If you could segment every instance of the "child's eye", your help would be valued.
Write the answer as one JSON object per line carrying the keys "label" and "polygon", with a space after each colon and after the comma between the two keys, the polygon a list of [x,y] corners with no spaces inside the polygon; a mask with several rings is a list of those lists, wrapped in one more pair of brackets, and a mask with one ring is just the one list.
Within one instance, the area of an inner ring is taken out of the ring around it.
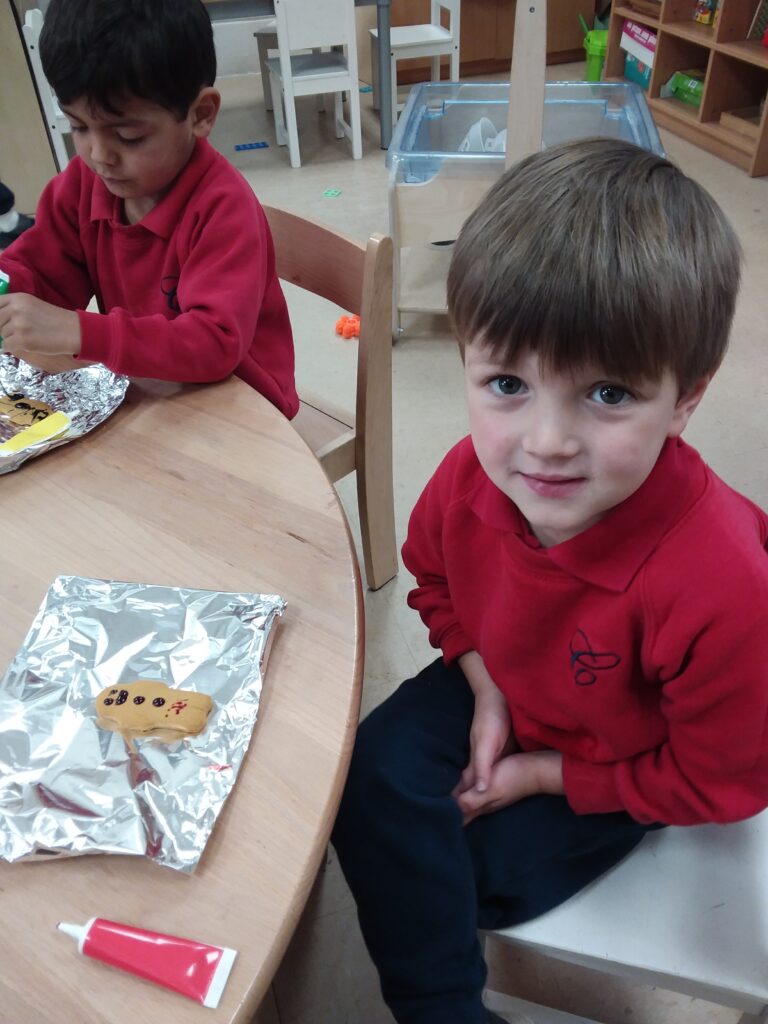
{"label": "child's eye", "polygon": [[616,406],[627,404],[633,397],[631,393],[626,389],[620,386],[613,384],[605,383],[599,385],[592,390],[590,397],[598,403],[603,405]]}
{"label": "child's eye", "polygon": [[520,394],[525,388],[525,384],[519,377],[511,375],[504,375],[493,378],[488,384],[493,394],[507,396]]}
{"label": "child's eye", "polygon": [[136,145],[144,141],[145,136],[135,137],[125,137],[118,134],[119,141],[126,145]]}
{"label": "child's eye", "polygon": [[88,130],[84,126],[70,125],[71,132],[74,134],[77,133],[82,133]]}

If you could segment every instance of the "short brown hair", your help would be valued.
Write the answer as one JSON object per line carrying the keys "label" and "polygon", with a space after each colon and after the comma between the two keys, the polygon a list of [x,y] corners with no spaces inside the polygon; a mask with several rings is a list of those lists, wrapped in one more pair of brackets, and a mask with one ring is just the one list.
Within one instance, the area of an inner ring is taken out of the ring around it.
{"label": "short brown hair", "polygon": [[455,247],[448,278],[448,306],[460,346],[479,339],[507,358],[532,349],[550,370],[564,371],[592,363],[623,379],[657,379],[671,369],[683,391],[717,369],[725,353],[739,285],[741,249],[733,229],[711,196],[670,162],[626,142],[598,138],[560,144],[530,156],[506,172],[464,224]]}

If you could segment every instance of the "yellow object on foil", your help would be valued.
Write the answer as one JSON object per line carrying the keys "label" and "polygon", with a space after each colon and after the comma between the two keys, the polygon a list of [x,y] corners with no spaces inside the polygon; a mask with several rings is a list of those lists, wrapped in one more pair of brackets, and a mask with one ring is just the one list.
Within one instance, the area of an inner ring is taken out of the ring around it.
{"label": "yellow object on foil", "polygon": [[55,412],[42,420],[22,430],[4,442],[0,443],[0,454],[17,452],[22,451],[43,441],[51,440],[64,434],[70,426],[70,419],[64,412]]}

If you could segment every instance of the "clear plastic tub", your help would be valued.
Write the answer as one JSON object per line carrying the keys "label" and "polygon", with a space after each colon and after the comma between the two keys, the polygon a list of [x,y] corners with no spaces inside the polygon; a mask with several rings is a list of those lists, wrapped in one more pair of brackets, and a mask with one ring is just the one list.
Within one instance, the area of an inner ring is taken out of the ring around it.
{"label": "clear plastic tub", "polygon": [[[453,246],[462,224],[505,169],[505,137],[510,83],[429,83],[413,87],[388,151],[390,226],[394,247],[394,285],[393,334],[396,339],[402,332],[402,313],[440,313],[446,310],[445,284]],[[598,136],[624,139],[663,156],[663,149],[641,87],[631,83],[564,82],[546,84],[543,123],[543,147],[569,140]]]}
{"label": "clear plastic tub", "polygon": [[[499,175],[504,166],[504,152],[458,151],[473,124],[485,116],[499,132],[506,129],[509,83],[428,83],[413,87],[399,121],[387,155],[387,165],[400,181],[427,181],[447,163],[454,164],[457,171],[473,173],[479,162],[496,164]],[[543,123],[543,143],[545,147],[562,141],[597,136],[620,138],[664,156],[659,136],[641,88],[631,83],[561,82],[546,84]]]}

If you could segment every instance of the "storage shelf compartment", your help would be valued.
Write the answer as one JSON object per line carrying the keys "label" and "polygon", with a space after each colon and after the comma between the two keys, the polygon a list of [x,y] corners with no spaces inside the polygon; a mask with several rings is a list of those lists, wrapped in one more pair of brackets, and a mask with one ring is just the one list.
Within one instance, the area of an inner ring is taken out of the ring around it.
{"label": "storage shelf compartment", "polygon": [[742,40],[718,45],[720,51],[732,57],[764,69],[768,69],[768,48],[764,47],[758,40]]}
{"label": "storage shelf compartment", "polygon": [[666,32],[681,38],[689,40],[695,43],[709,48],[714,45],[714,31],[712,26],[705,25],[691,20],[685,21],[665,23],[662,28]]}
{"label": "storage shelf compartment", "polygon": [[649,105],[654,115],[666,112],[672,117],[683,122],[688,121],[698,126],[700,123],[698,109],[692,105],[680,100],[675,97],[667,97],[663,98],[657,97],[649,100]]}
{"label": "storage shelf compartment", "polygon": [[705,24],[693,18],[697,8],[697,0],[666,0],[663,7],[661,22],[664,29],[670,31],[676,26],[684,27],[691,26],[696,30],[700,30],[710,36],[714,35],[712,24]]}
{"label": "storage shelf compartment", "polygon": [[759,105],[750,106],[722,112],[720,119],[720,124],[729,131],[734,133],[751,141],[753,148],[759,138],[761,111]]}
{"label": "storage shelf compartment", "polygon": [[741,137],[725,128],[719,123],[702,123],[694,119],[667,100],[651,100],[649,104],[659,127],[665,128],[698,146],[734,164],[750,174],[754,174],[754,147],[749,151]]}
{"label": "storage shelf compartment", "polygon": [[[719,13],[717,29],[717,44],[743,43],[747,41],[758,6],[759,0],[720,0],[721,5]],[[751,40],[750,44],[754,43],[760,49],[760,40]]]}
{"label": "storage shelf compartment", "polygon": [[[720,124],[727,133],[735,138],[737,147],[754,151],[758,140],[761,117],[761,107],[765,102],[768,91],[768,70],[749,64],[745,64],[723,52],[716,52],[713,57],[707,91],[702,106],[702,120],[707,123],[714,122]],[[753,111],[751,118],[740,118],[733,111]]]}
{"label": "storage shelf compartment", "polygon": [[675,73],[695,70],[707,73],[710,63],[712,51],[688,40],[664,31],[663,25],[658,41],[650,88],[650,95],[653,101],[666,104],[668,108],[682,119],[698,121],[700,107],[685,102],[679,97],[662,98],[661,91],[666,86]]}
{"label": "storage shelf compartment", "polygon": [[658,16],[654,17],[639,10],[637,10],[625,5],[621,5],[615,8],[615,14],[623,19],[627,19],[632,20],[654,29],[658,29],[660,21]]}

